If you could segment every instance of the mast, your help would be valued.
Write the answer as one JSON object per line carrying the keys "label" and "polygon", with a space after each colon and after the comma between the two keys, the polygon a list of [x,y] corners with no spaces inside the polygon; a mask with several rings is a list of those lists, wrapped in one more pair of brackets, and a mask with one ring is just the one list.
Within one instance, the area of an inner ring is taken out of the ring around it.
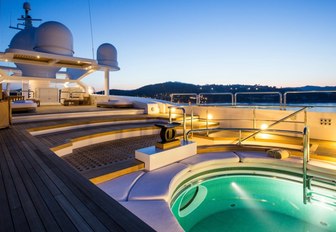
{"label": "mast", "polygon": [[23,21],[23,23],[18,23],[16,27],[10,26],[9,27],[9,28],[18,30],[22,30],[32,28],[33,26],[32,22],[35,21],[43,21],[40,19],[33,19],[29,14],[30,9],[31,11],[31,7],[29,2],[24,2],[23,4],[23,8],[25,12],[25,16],[21,15],[21,18],[18,18],[19,21]]}

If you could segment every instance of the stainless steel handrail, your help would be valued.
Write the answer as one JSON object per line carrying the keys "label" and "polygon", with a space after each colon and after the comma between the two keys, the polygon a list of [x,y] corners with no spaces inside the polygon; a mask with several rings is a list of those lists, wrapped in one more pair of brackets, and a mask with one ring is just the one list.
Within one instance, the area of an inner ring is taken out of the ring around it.
{"label": "stainless steel handrail", "polygon": [[309,128],[307,127],[305,127],[303,131],[303,203],[306,204],[310,199],[310,197],[308,191],[309,190],[311,189],[311,183],[310,179],[307,174],[307,165],[310,159],[310,143]]}
{"label": "stainless steel handrail", "polygon": [[273,95],[278,94],[279,96],[279,103],[281,106],[282,102],[282,94],[279,92],[236,92],[234,95],[234,105],[238,104],[237,103],[237,96],[240,95],[257,95],[264,94],[268,95],[266,94]]}
{"label": "stainless steel handrail", "polygon": [[198,105],[200,105],[200,100],[202,96],[207,95],[230,95],[231,97],[231,105],[234,105],[234,97],[233,93],[228,92],[224,92],[222,93],[199,93],[198,96]]}
{"label": "stainless steel handrail", "polygon": [[182,110],[183,114],[183,139],[185,142],[186,138],[186,111],[183,107],[177,106],[170,106],[168,107],[169,111],[169,123],[172,123],[171,110],[173,108]]}
{"label": "stainless steel handrail", "polygon": [[[304,107],[287,116],[282,118],[275,122],[269,125],[268,128],[264,129],[259,129],[255,132],[248,136],[244,138],[239,142],[242,142],[254,136],[263,131],[268,131],[269,129],[270,128],[276,125],[293,116],[301,112],[302,111],[306,110],[309,107]],[[304,123],[306,124],[306,120]]]}
{"label": "stainless steel handrail", "polygon": [[198,100],[198,97],[199,95],[195,93],[172,93],[171,95],[170,93],[171,102],[173,102],[173,97],[176,96],[195,96],[196,102],[197,104]]}
{"label": "stainless steel handrail", "polygon": [[317,90],[316,91],[314,90],[310,91],[288,91],[284,93],[284,101],[283,103],[284,107],[286,106],[287,102],[287,95],[290,94],[294,94],[309,93],[336,93],[336,90],[319,90],[321,91]]}
{"label": "stainless steel handrail", "polygon": [[200,105],[200,100],[201,96],[206,95],[231,95],[231,104],[236,106],[237,102],[237,96],[242,94],[249,95],[257,95],[268,94],[272,95],[276,94],[279,95],[279,104],[285,108],[287,103],[287,95],[290,94],[312,93],[336,93],[336,90],[313,90],[311,91],[288,91],[282,94],[283,93],[275,91],[265,92],[237,92],[234,94],[229,92],[217,93],[198,93],[200,94],[192,93],[174,93],[170,94],[171,100],[172,103],[173,101],[173,97],[178,95],[185,96],[189,95],[191,96],[195,96],[197,105]]}
{"label": "stainless steel handrail", "polygon": [[[257,131],[260,129],[248,128],[210,128],[206,129],[196,129],[190,130],[185,134],[188,142],[189,134],[194,133],[208,132],[225,131],[238,131],[240,135],[240,136],[237,140],[241,140],[241,133],[243,131]],[[267,131],[270,132],[286,133],[302,135],[302,131],[286,130],[275,129],[271,129]],[[239,144],[230,144],[233,145],[241,145]]]}

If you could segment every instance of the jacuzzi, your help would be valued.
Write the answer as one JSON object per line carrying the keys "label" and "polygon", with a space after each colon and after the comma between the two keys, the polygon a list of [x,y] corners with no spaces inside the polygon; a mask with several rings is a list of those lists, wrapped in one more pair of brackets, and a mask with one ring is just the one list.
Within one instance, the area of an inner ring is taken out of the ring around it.
{"label": "jacuzzi", "polygon": [[[315,200],[303,205],[302,164],[302,159],[295,157],[280,160],[268,157],[266,152],[226,151],[228,152],[214,152],[196,155],[150,172],[140,171],[98,184],[100,188],[152,227],[157,231],[210,231],[213,227],[213,231],[243,231],[249,227],[249,231],[290,231],[289,227],[299,228],[303,231],[325,231],[336,230],[336,213],[335,209],[336,189],[334,182],[327,183],[313,182],[312,190],[319,194],[314,194]],[[334,180],[336,176],[336,164],[311,159],[308,165],[308,175]]]}

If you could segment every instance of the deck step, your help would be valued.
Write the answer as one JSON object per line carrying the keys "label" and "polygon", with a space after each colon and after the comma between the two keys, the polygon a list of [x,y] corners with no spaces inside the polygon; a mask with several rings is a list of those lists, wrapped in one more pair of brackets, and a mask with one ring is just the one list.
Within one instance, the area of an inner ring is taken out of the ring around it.
{"label": "deck step", "polygon": [[108,116],[125,115],[143,115],[144,113],[144,109],[117,109],[119,110],[101,111],[84,112],[62,113],[46,114],[42,114],[22,115],[24,116],[18,115],[14,115],[12,119],[13,124],[20,123],[25,123],[29,122],[42,121],[53,120],[62,118],[63,119],[71,118],[90,117]]}

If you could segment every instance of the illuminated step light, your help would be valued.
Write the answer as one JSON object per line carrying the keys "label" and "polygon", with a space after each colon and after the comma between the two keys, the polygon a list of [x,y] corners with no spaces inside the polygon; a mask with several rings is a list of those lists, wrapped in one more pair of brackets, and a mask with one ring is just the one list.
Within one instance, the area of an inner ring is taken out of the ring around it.
{"label": "illuminated step light", "polygon": [[261,124],[260,129],[263,130],[267,129],[268,127],[268,125],[266,124]]}

